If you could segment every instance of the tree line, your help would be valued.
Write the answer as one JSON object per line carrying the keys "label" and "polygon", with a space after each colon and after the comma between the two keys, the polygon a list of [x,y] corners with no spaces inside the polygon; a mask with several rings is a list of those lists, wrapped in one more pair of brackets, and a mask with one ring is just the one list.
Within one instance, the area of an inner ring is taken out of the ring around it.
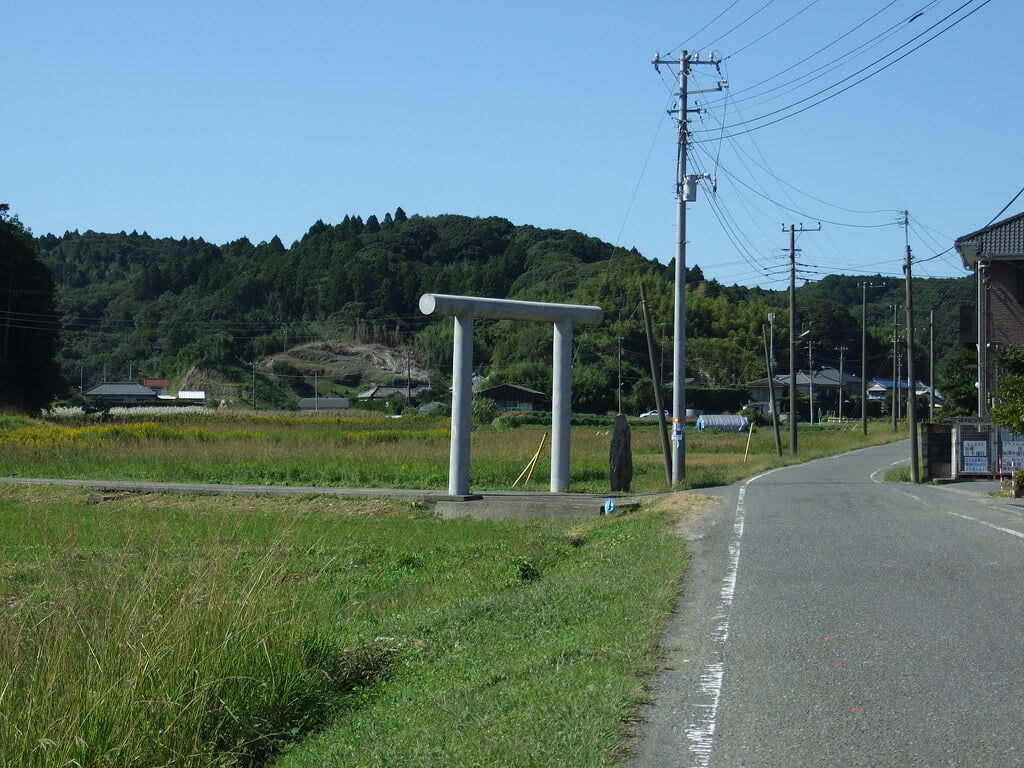
{"label": "tree line", "polygon": [[[243,380],[253,361],[278,353],[304,340],[359,336],[409,348],[419,362],[443,378],[451,372],[451,320],[422,317],[417,309],[419,295],[429,292],[600,305],[606,312],[604,324],[578,328],[574,353],[574,409],[597,412],[617,409],[620,393],[626,412],[649,410],[654,400],[640,300],[640,283],[647,287],[660,377],[671,379],[674,268],[578,232],[516,225],[501,217],[410,216],[399,208],[383,217],[347,215],[336,225],[317,220],[299,240],[287,246],[277,237],[254,245],[246,237],[219,246],[199,238],[153,238],[144,232],[47,234],[36,238],[12,216],[5,216],[4,226],[15,231],[52,280],[52,305],[36,307],[59,324],[59,341],[51,357],[70,391],[102,381],[152,376],[173,378],[192,366],[208,366]],[[687,376],[710,386],[742,386],[765,375],[762,329],[770,312],[776,313],[775,343],[781,373],[788,328],[788,294],[756,287],[726,286],[705,278],[699,266],[688,269]],[[798,289],[798,327],[813,330],[815,368],[845,360],[848,371],[860,374],[860,281],[882,279],[832,276]],[[478,321],[473,365],[492,379],[550,391],[551,329],[508,321]],[[971,302],[971,282],[967,279],[918,280],[917,308],[936,305],[939,359],[957,352],[956,317],[959,302]],[[868,376],[891,376],[892,304],[902,303],[902,283],[894,281],[869,297]],[[927,344],[924,336],[917,371],[927,370]]]}

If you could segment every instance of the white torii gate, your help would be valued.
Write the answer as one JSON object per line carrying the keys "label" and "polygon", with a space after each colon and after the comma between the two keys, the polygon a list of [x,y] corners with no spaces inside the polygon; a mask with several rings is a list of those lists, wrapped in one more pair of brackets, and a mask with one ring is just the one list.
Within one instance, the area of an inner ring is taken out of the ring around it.
{"label": "white torii gate", "polygon": [[474,318],[529,320],[553,323],[553,367],[551,465],[550,492],[564,492],[569,485],[571,367],[573,323],[599,323],[603,318],[603,309],[594,306],[559,304],[436,294],[423,294],[419,301],[419,310],[426,315],[454,316],[454,351],[452,393],[452,421],[448,491],[452,496],[469,494],[473,332]]}

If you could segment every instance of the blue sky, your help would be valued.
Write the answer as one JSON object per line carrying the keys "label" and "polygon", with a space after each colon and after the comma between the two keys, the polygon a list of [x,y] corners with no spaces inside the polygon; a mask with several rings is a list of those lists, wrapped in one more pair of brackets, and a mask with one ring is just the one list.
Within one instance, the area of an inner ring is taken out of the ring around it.
{"label": "blue sky", "polygon": [[[236,239],[297,241],[315,221],[393,212],[505,217],[517,224],[574,229],[667,262],[675,252],[675,179],[674,66],[655,72],[652,57],[677,58],[682,48],[721,56],[729,90],[693,98],[691,170],[717,176],[717,192],[705,184],[687,215],[687,261],[725,283],[785,288],[789,223],[824,228],[800,237],[801,281],[831,273],[900,275],[905,233],[896,223],[905,208],[911,215],[910,241],[920,277],[966,275],[950,246],[954,238],[986,225],[1024,186],[1020,145],[1019,51],[1024,5],[1014,0],[792,0],[523,2],[250,2],[95,3],[13,0],[5,5],[0,62],[6,88],[0,103],[0,198],[37,234],[69,230],[146,231],[153,236],[198,237],[220,244]],[[690,87],[713,87],[718,76],[712,67],[695,66]],[[815,103],[867,75],[867,80],[821,103]],[[909,49],[952,24],[951,28],[914,52]],[[1024,196],[1003,214],[1024,211]]]}

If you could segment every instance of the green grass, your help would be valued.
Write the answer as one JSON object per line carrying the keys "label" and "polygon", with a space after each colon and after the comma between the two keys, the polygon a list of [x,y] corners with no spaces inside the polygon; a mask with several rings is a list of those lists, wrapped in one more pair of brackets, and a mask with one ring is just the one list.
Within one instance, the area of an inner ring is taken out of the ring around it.
{"label": "green grass", "polygon": [[291,500],[128,495],[100,499],[74,489],[19,485],[0,488],[0,766],[257,766],[283,754],[281,766],[507,765],[610,766],[621,756],[627,727],[656,661],[658,636],[679,591],[686,558],[682,540],[668,532],[679,512],[652,510],[576,523],[441,521],[398,501],[346,501],[316,496]]}
{"label": "green grass", "polygon": [[[415,416],[393,419],[373,413],[353,413],[342,417],[260,413],[128,417],[101,423],[93,419],[39,421],[13,417],[0,420],[0,475],[120,480],[358,487],[387,487],[444,490],[447,486],[449,435],[447,419]],[[747,447],[746,433],[692,432],[687,433],[685,488],[726,485],[767,469],[903,437],[874,421],[867,437],[862,436],[859,426],[801,426],[797,458],[788,454],[788,435],[784,435],[785,455],[776,458],[771,429],[758,429]],[[509,490],[539,446],[544,427],[497,429],[482,426],[472,433],[470,485],[475,490]],[[607,428],[577,426],[571,432],[570,491],[604,493],[609,487],[608,461],[610,437]],[[654,492],[668,489],[657,426],[640,423],[632,426],[633,492]],[[550,476],[550,454],[546,451],[532,479],[532,489],[547,489]]]}
{"label": "green grass", "polygon": [[[678,594],[687,556],[681,539],[668,533],[676,513],[655,510],[579,523],[438,521],[421,509],[393,501],[346,501],[316,496],[289,500],[123,495],[89,503],[89,492],[59,487],[0,486],[0,766],[259,766],[278,759],[281,767],[466,765],[611,766],[621,759],[628,722],[655,666],[658,636]],[[0,415],[0,475],[317,485],[445,488],[448,458],[447,420],[358,414],[316,417],[263,413],[44,421]],[[687,487],[729,484],[772,467],[899,438],[884,425],[874,424],[866,440],[856,428],[803,427],[798,457],[775,457],[772,433],[687,433]],[[474,431],[471,485],[474,489],[509,488],[541,442],[542,427]],[[608,488],[608,430],[594,426],[573,428],[570,490],[602,492]],[[667,489],[657,427],[638,423],[632,430],[635,492]],[[549,462],[545,454],[530,487],[547,489]]]}

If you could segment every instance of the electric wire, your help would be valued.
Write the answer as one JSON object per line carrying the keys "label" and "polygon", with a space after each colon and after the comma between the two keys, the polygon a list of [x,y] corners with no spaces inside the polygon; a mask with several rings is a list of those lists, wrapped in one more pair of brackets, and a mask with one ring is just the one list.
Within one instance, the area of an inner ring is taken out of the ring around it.
{"label": "electric wire", "polygon": [[[806,85],[820,79],[844,65],[858,58],[894,35],[902,28],[942,0],[934,0],[911,17],[905,17],[857,46],[810,70],[785,82],[760,92],[754,89],[769,82],[818,54],[813,54],[800,62],[739,92],[738,102],[745,103],[755,99],[761,99],[761,103],[765,103],[765,97],[772,93],[786,89],[782,95],[796,91],[796,84]],[[821,49],[819,54],[878,16],[880,11]]]}
{"label": "electric wire", "polygon": [[780,23],[745,45],[733,51],[729,56],[736,56],[759,42],[760,42],[791,22],[796,18],[818,3],[821,0],[813,0]]}
{"label": "electric wire", "polygon": [[986,228],[992,224],[1003,215],[1008,208],[1024,193],[1024,187],[1023,187],[986,225],[982,229]]}
{"label": "electric wire", "polygon": [[[979,5],[934,34],[885,64],[881,63],[932,30],[969,5],[976,0],[968,0],[964,4],[933,25],[923,32],[866,66],[832,84],[790,104],[747,121],[728,126],[726,137],[737,136],[774,125],[792,118],[835,98],[871,78],[881,73],[955,27],[989,4],[992,0],[983,0]],[[707,141],[707,139],[694,139],[695,142]],[[780,115],[774,119],[769,119],[776,115]],[[842,83],[849,83],[841,88]],[[863,74],[859,79],[853,79]]]}
{"label": "electric wire", "polygon": [[[741,28],[751,21],[763,11],[773,4],[776,0],[768,0],[762,6],[723,34],[714,39],[704,46],[701,46],[705,49],[712,49],[716,44]],[[678,46],[672,50],[680,50],[683,46]],[[732,8],[736,3],[734,2],[726,11]],[[722,13],[716,19],[720,17]]]}
{"label": "electric wire", "polygon": [[[871,21],[900,0],[890,0],[890,2],[863,21],[816,51],[786,68],[755,83],[740,92],[741,94],[755,89],[779,77],[809,61],[843,40]],[[732,53],[727,59],[736,54]]]}

